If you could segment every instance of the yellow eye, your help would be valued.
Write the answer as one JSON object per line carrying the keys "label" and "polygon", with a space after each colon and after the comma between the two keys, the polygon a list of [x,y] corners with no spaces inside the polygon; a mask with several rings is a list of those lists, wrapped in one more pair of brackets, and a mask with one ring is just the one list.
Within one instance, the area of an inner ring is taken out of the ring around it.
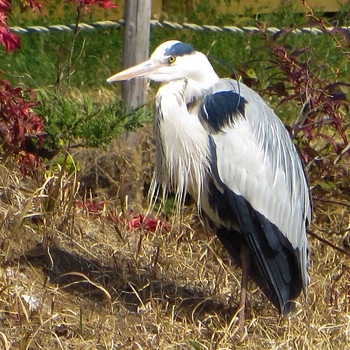
{"label": "yellow eye", "polygon": [[176,61],[176,57],[174,56],[170,56],[168,59],[168,63],[171,64],[172,64]]}

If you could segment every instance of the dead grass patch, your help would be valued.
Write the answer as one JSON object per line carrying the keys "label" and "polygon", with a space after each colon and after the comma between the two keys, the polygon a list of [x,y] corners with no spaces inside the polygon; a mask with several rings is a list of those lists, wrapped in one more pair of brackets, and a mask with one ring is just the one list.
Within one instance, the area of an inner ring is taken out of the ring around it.
{"label": "dead grass patch", "polygon": [[[330,349],[347,348],[350,341],[350,290],[349,257],[338,252],[311,237],[311,261],[310,272],[312,281],[305,298],[301,297],[297,314],[290,319],[281,319],[275,310],[253,283],[250,283],[245,338],[239,340],[236,336],[235,314],[238,301],[240,271],[232,263],[217,239],[199,225],[193,207],[187,208],[182,223],[169,217],[170,230],[146,231],[142,226],[132,229],[127,226],[128,207],[122,208],[115,195],[98,213],[87,212],[76,205],[68,206],[72,197],[77,198],[77,184],[73,175],[65,175],[60,178],[55,208],[51,211],[45,210],[50,191],[47,180],[21,180],[15,170],[1,165],[0,228],[0,343],[4,349],[173,349]],[[347,231],[349,216],[344,207],[317,202],[314,220],[316,227],[312,229],[338,246],[343,246],[344,236],[336,233]],[[111,212],[119,220],[110,220]]]}

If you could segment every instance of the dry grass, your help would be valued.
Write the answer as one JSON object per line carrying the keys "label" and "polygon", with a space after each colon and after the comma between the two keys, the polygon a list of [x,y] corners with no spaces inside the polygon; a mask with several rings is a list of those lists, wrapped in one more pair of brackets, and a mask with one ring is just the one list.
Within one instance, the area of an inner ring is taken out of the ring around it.
{"label": "dry grass", "polygon": [[[171,229],[151,232],[143,228],[127,229],[127,221],[121,218],[122,209],[116,200],[107,201],[98,214],[89,213],[75,205],[78,183],[75,174],[46,173],[46,180],[22,180],[14,170],[0,165],[0,241],[0,343],[3,349],[134,349],[335,349],[350,348],[350,290],[349,257],[311,238],[311,284],[306,298],[300,298],[300,309],[291,319],[281,319],[275,310],[253,283],[251,282],[244,338],[238,338],[235,314],[238,299],[240,272],[232,263],[216,238],[202,228],[197,222],[194,208],[188,208],[181,223],[170,217]],[[348,225],[348,212],[338,207],[317,203],[314,220],[321,231],[332,232],[346,229]],[[315,227],[314,231],[341,247],[343,237],[320,232]],[[46,208],[54,201],[51,212]]]}

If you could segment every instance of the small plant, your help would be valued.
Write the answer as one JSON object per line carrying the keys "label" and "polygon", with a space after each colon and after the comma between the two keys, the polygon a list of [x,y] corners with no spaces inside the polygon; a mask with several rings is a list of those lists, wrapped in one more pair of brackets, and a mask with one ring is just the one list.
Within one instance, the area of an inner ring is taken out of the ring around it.
{"label": "small plant", "polygon": [[36,107],[38,114],[42,115],[45,121],[45,131],[48,136],[46,140],[46,146],[54,150],[66,144],[71,148],[82,147],[102,147],[110,143],[115,136],[122,133],[125,130],[135,131],[144,123],[150,122],[152,118],[150,111],[146,110],[142,107],[130,113],[119,104],[102,105],[98,103],[94,103],[90,97],[85,95],[80,100],[76,98],[65,97],[52,93],[40,93],[41,104]]}
{"label": "small plant", "polygon": [[116,5],[112,1],[108,0],[66,0],[66,2],[72,5],[75,9],[75,25],[73,31],[73,35],[70,48],[68,65],[67,70],[67,91],[70,87],[70,84],[72,72],[73,59],[75,48],[76,39],[79,33],[79,24],[81,20],[82,16],[82,11],[90,12],[91,6],[97,5],[102,8],[109,9],[116,8]]}

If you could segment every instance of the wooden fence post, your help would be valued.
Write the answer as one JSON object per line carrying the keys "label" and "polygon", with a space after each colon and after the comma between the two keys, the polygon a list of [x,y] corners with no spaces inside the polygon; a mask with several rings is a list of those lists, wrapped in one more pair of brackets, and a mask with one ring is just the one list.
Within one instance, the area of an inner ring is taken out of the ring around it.
{"label": "wooden fence post", "polygon": [[[151,7],[151,0],[126,0],[124,3],[124,12],[125,24],[123,56],[123,69],[127,68],[148,59],[149,53],[150,29]],[[122,206],[126,209],[126,201],[127,195],[133,199],[134,205],[140,205],[142,201],[142,190],[144,180],[140,171],[142,167],[142,147],[139,141],[140,137],[138,132],[126,132],[127,157],[130,161],[126,164],[125,171],[125,185],[121,187],[120,197]],[[146,80],[143,78],[129,80],[122,83],[122,97],[125,105],[130,110],[138,107],[146,102]]]}
{"label": "wooden fence post", "polygon": [[[151,0],[127,0],[125,3],[124,13],[125,23],[124,46],[123,57],[123,69],[130,67],[147,59],[149,55],[150,26],[149,23],[151,15]],[[130,108],[135,108],[143,104],[146,100],[145,79],[135,79],[122,83],[122,97],[125,104]]]}

